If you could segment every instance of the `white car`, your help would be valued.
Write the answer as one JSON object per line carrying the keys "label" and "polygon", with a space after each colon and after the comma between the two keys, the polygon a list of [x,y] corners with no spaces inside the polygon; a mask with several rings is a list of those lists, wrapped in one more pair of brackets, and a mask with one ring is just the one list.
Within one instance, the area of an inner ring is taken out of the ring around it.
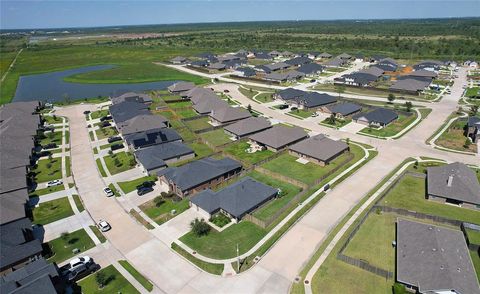
{"label": "white car", "polygon": [[47,187],[52,187],[60,185],[64,184],[63,183],[63,181],[61,180],[52,180],[54,181],[50,181],[47,183]]}
{"label": "white car", "polygon": [[82,265],[88,265],[92,262],[93,262],[92,258],[91,258],[88,256],[83,256],[85,257],[81,257],[73,259],[69,262],[70,268],[74,268],[79,266]]}
{"label": "white car", "polygon": [[110,188],[106,187],[103,189],[103,191],[107,197],[109,197],[114,196],[114,194],[112,190]]}
{"label": "white car", "polygon": [[111,227],[108,222],[104,221],[105,220],[100,220],[97,225],[100,230],[100,231],[105,232],[110,230],[111,228]]}

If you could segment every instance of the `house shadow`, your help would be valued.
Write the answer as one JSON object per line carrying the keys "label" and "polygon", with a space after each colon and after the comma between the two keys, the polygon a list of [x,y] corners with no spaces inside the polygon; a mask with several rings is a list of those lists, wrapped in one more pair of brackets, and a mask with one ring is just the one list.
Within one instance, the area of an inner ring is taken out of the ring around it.
{"label": "house shadow", "polygon": [[45,234],[45,230],[43,226],[44,225],[34,225],[33,228],[33,234],[34,238],[39,240],[42,244],[43,243]]}

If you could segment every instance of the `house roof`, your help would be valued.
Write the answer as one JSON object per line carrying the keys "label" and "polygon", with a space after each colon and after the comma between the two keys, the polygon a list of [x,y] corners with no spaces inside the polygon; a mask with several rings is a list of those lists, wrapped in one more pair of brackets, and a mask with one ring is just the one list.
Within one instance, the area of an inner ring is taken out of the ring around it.
{"label": "house roof", "polygon": [[476,126],[480,128],[480,117],[473,116],[469,116],[467,124],[469,128],[470,127]]}
{"label": "house roof", "polygon": [[188,163],[179,167],[169,167],[156,173],[159,176],[165,176],[168,180],[173,182],[183,191],[188,190],[218,177],[222,175],[241,168],[242,164],[230,158],[216,159],[209,157]]}
{"label": "house roof", "polygon": [[277,63],[276,63],[264,65],[266,67],[271,71],[274,71],[288,68],[292,65],[283,62],[279,62]]}
{"label": "house roof", "polygon": [[361,113],[354,115],[353,119],[357,120],[358,119],[363,119],[370,123],[378,123],[386,125],[387,124],[398,118],[398,114],[394,111],[389,109],[382,108],[378,108],[366,113]]}
{"label": "house roof", "polygon": [[332,66],[336,67],[341,66],[345,64],[345,61],[337,57],[334,58],[325,63],[325,66]]}
{"label": "house roof", "polygon": [[207,88],[196,87],[192,89],[181,93],[181,96],[189,99],[194,103],[196,103],[200,100],[206,97],[211,97],[218,98],[214,91],[208,88]]}
{"label": "house roof", "polygon": [[30,241],[10,247],[6,247],[2,246],[2,250],[0,252],[0,259],[1,269],[9,268],[14,264],[18,262],[26,259],[33,256],[38,255],[43,251],[41,243],[38,239],[33,239],[35,240]]}
{"label": "house roof", "polygon": [[271,128],[258,133],[254,134],[249,137],[252,140],[265,145],[278,149],[294,143],[300,140],[307,138],[308,134],[303,129],[296,127],[289,127],[281,125],[276,125]]}
{"label": "house roof", "polygon": [[200,100],[196,102],[194,102],[193,106],[192,106],[194,110],[201,114],[207,114],[214,110],[225,108],[229,107],[228,103],[223,100],[219,99],[215,94],[215,97],[209,96],[205,96]]}
{"label": "house roof", "polygon": [[324,105],[333,103],[337,101],[337,98],[331,95],[322,93],[314,92],[306,92],[306,94],[300,98],[300,103],[308,108],[321,106]]}
{"label": "house roof", "polygon": [[162,129],[155,129],[136,133],[125,136],[125,139],[128,144],[133,146],[136,149],[145,146],[160,144],[176,141],[182,140],[181,136],[174,130],[169,128],[164,128]]}
{"label": "house roof", "polygon": [[469,167],[464,164],[459,162],[436,167],[427,167],[427,178],[428,194],[453,199],[478,205],[480,205],[480,185],[474,172]]}
{"label": "house roof", "polygon": [[129,101],[125,101],[117,104],[114,104],[109,107],[109,110],[112,117],[116,124],[118,124],[139,115],[146,114],[150,114],[150,111],[148,110],[148,106],[142,103]]}
{"label": "house roof", "polygon": [[237,107],[235,108],[228,106],[227,107],[221,108],[213,109],[209,115],[212,118],[222,123],[226,123],[229,122],[243,119],[247,118],[251,116],[250,112],[242,108]]}
{"label": "house roof", "polygon": [[152,98],[148,95],[144,93],[143,93],[128,92],[118,96],[111,97],[112,104],[116,104],[127,101],[129,102],[148,103],[152,102]]}
{"label": "house roof", "polygon": [[372,66],[365,69],[363,69],[357,72],[360,73],[369,74],[375,76],[375,77],[379,77],[383,75],[385,71],[382,69],[376,66]]}
{"label": "house roof", "polygon": [[250,117],[245,119],[244,119],[229,125],[224,128],[225,130],[238,136],[243,136],[247,135],[264,130],[271,127],[270,123],[267,119],[260,117]]}
{"label": "house roof", "polygon": [[280,90],[276,95],[282,99],[285,100],[289,100],[301,97],[305,95],[307,93],[304,91],[292,88],[285,88],[287,89]]}
{"label": "house roof", "polygon": [[320,56],[318,57],[323,58],[331,58],[332,56],[331,54],[324,52],[318,55]]}
{"label": "house roof", "polygon": [[352,114],[357,112],[361,110],[361,106],[358,105],[353,103],[347,102],[345,103],[341,103],[328,106],[327,107],[331,113],[336,114],[340,114],[344,116]]}
{"label": "house roof", "polygon": [[285,73],[272,73],[265,75],[266,80],[267,79],[279,81],[291,80],[300,78],[304,76],[305,76],[305,74],[297,71],[295,70],[291,70]]}
{"label": "house roof", "polygon": [[344,59],[351,59],[352,57],[352,56],[346,53],[343,53],[339,55],[338,54],[337,58]]}
{"label": "house roof", "polygon": [[163,144],[155,145],[148,147],[140,149],[134,152],[135,156],[145,169],[152,170],[161,167],[166,166],[165,160],[166,160],[191,154],[194,154],[194,152],[191,148],[184,144],[179,142],[171,142]]}
{"label": "house roof", "polygon": [[411,78],[405,78],[403,79],[399,79],[392,84],[389,89],[392,90],[417,92],[425,90],[425,88],[429,86],[431,82],[429,81],[422,80]]}
{"label": "house roof", "polygon": [[162,116],[158,115],[148,114],[141,114],[121,123],[117,125],[118,131],[124,135],[129,135],[129,134],[141,132],[153,129],[159,129],[167,127],[168,120]]}
{"label": "house roof", "polygon": [[[4,193],[0,195],[0,224],[4,224],[24,218],[26,215],[26,202],[28,199],[28,193],[26,187],[17,190]],[[25,178],[25,175],[22,176]]]}
{"label": "house roof", "polygon": [[173,62],[183,62],[187,60],[185,57],[179,56],[177,56],[172,59],[170,60]]}
{"label": "house roof", "polygon": [[260,59],[265,59],[270,60],[268,59],[273,59],[273,57],[267,53],[263,52],[258,52],[256,53],[255,54],[255,58]]}
{"label": "house roof", "polygon": [[208,61],[206,60],[198,60],[190,62],[190,65],[200,67],[204,67],[208,65]]}
{"label": "house roof", "polygon": [[325,67],[316,63],[309,63],[301,66],[296,70],[305,74],[313,74],[319,72],[321,72],[324,68]]}
{"label": "house roof", "polygon": [[32,231],[32,223],[24,214],[24,217],[7,223],[3,223],[0,226],[0,231],[2,238],[0,239],[0,243],[3,248],[9,247],[13,247],[24,243],[28,241],[26,237],[28,231]]}
{"label": "house roof", "polygon": [[181,92],[190,90],[194,88],[195,86],[195,84],[191,82],[177,82],[167,88],[170,92]]}
{"label": "house roof", "polygon": [[304,64],[311,63],[312,61],[310,58],[302,56],[298,57],[295,57],[284,62],[291,65],[299,66]]}
{"label": "house roof", "polygon": [[435,78],[439,75],[436,72],[423,69],[419,69],[421,70],[416,70],[409,73],[409,76],[412,76],[425,77]]}
{"label": "house roof", "polygon": [[[13,282],[19,286],[22,286],[31,282],[41,277],[46,275],[52,278],[60,276],[58,270],[55,264],[49,263],[42,257],[27,264],[23,267],[16,270],[5,275],[0,278],[0,285],[2,286],[9,282]],[[3,291],[2,291],[2,293],[8,293]],[[40,291],[35,293],[41,293]]]}
{"label": "house roof", "polygon": [[13,294],[39,294],[58,293],[53,284],[51,278],[48,274],[44,274],[32,280],[28,280],[23,284],[19,286],[19,284],[15,282],[9,282],[1,286],[2,293]]}
{"label": "house roof", "polygon": [[345,80],[347,79],[351,79],[355,82],[354,83],[361,85],[366,85],[378,79],[378,76],[376,76],[372,74],[360,72],[356,72],[354,73],[343,75],[341,79]]}
{"label": "house roof", "polygon": [[191,202],[197,205],[209,213],[213,213],[221,209],[227,212],[236,218],[240,218],[245,214],[249,212],[254,208],[269,199],[273,197],[278,193],[278,189],[268,186],[249,177],[246,177],[233,184],[217,192],[207,189],[195,195],[191,198]]}
{"label": "house roof", "polygon": [[245,76],[252,76],[256,75],[256,72],[253,68],[249,67],[240,67],[235,70],[243,72]]}
{"label": "house roof", "polygon": [[301,141],[289,147],[290,150],[297,152],[322,161],[328,161],[339,154],[343,152],[349,148],[347,144],[341,141],[336,141],[329,138],[322,134],[317,135]]}
{"label": "house roof", "polygon": [[219,70],[227,68],[226,67],[226,65],[222,63],[218,62],[214,63],[211,63],[208,67],[211,69],[215,69]]}
{"label": "house roof", "polygon": [[399,218],[397,222],[396,267],[397,281],[417,287],[421,293],[426,293],[442,291],[446,292],[453,290],[457,293],[480,293],[479,286],[464,237],[461,231],[433,225],[421,223]]}

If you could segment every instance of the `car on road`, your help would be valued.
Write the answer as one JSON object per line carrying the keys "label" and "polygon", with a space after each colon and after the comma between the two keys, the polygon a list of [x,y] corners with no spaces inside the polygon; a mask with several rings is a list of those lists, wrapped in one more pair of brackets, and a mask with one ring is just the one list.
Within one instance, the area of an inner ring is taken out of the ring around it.
{"label": "car on road", "polygon": [[279,105],[278,108],[282,110],[285,109],[286,109],[290,106],[286,104],[282,104],[284,105]]}
{"label": "car on road", "polygon": [[92,111],[87,110],[82,113],[86,115],[90,113]]}
{"label": "car on road", "polygon": [[316,79],[311,79],[310,82],[312,83],[316,82]]}
{"label": "car on road", "polygon": [[296,107],[291,107],[291,111],[294,111],[299,109]]}
{"label": "car on road", "polygon": [[55,143],[48,143],[50,144],[42,145],[43,150],[44,149],[52,149],[57,147],[57,144]]}
{"label": "car on road", "polygon": [[229,93],[229,91],[230,90],[226,89],[225,88],[224,93]]}
{"label": "car on road", "polygon": [[111,137],[109,137],[107,141],[109,142],[107,143],[111,143],[122,140],[121,137],[115,136]]}
{"label": "car on road", "polygon": [[112,190],[110,188],[106,187],[103,189],[103,191],[107,197],[109,197],[114,196],[114,194]]}
{"label": "car on road", "polygon": [[56,179],[58,180],[49,181],[47,184],[47,187],[52,187],[60,185],[64,184],[63,183],[63,181],[61,180]]}
{"label": "car on road", "polygon": [[111,228],[110,224],[106,221],[104,220],[100,220],[97,225],[97,227],[101,230],[99,231],[105,232],[109,231]]}
{"label": "car on road", "polygon": [[144,195],[154,190],[152,187],[146,187],[144,186],[138,189],[137,190],[137,195],[140,196]]}

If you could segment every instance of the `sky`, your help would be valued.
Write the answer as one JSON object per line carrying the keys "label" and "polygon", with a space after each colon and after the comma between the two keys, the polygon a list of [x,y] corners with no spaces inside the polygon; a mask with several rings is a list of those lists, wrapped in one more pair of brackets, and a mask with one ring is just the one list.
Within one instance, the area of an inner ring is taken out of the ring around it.
{"label": "sky", "polygon": [[168,1],[164,0],[150,1],[123,1],[107,0],[99,1],[87,0],[77,1],[67,0],[61,1],[39,0],[34,1],[24,0],[6,1],[0,0],[0,29],[8,29],[86,27],[125,25],[160,24],[211,22],[293,20],[369,19],[424,18],[465,17],[480,16],[480,0],[459,1],[437,0],[375,0],[371,1],[357,0],[338,0],[334,1],[322,0],[265,0],[192,0]]}

